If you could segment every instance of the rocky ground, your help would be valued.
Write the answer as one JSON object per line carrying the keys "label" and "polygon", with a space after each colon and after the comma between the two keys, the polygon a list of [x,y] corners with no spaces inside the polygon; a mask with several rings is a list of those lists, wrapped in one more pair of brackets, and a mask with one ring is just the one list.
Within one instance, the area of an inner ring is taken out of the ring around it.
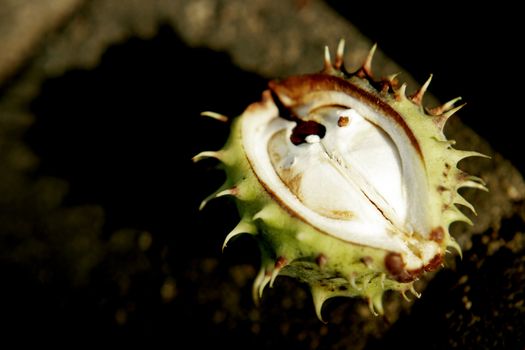
{"label": "rocky ground", "polygon": [[[407,17],[401,9],[376,9],[362,5],[352,8],[342,1],[140,0],[0,0],[0,275],[2,279],[0,314],[5,338],[61,342],[74,336],[76,340],[167,341],[174,347],[188,339],[195,347],[330,349],[430,348],[489,348],[522,349],[525,343],[525,254],[525,184],[521,175],[525,168],[521,153],[522,136],[515,120],[521,116],[513,75],[512,22],[501,28],[487,27],[484,15],[513,15],[508,9],[478,9],[482,16],[466,27],[459,15],[438,9],[431,15],[420,9],[418,18]],[[228,132],[227,126],[199,117],[201,110],[214,110],[230,116],[239,114],[248,103],[258,99],[269,78],[320,70],[323,45],[334,47],[341,36],[347,40],[347,66],[357,68],[374,40],[381,46],[374,62],[378,76],[400,71],[413,90],[431,71],[435,73],[435,95],[446,100],[460,93],[472,104],[459,115],[469,126],[453,119],[446,133],[458,141],[457,148],[474,149],[492,156],[492,160],[470,160],[462,166],[487,181],[490,193],[466,192],[479,211],[473,227],[457,223],[452,230],[464,249],[464,258],[450,257],[447,269],[418,282],[424,297],[409,303],[394,294],[387,295],[385,318],[373,317],[362,300],[332,300],[324,307],[325,324],[317,321],[307,288],[292,280],[280,277],[256,307],[251,299],[251,285],[259,264],[256,245],[246,237],[238,240],[223,254],[219,251],[224,237],[236,222],[235,207],[226,200],[213,202],[202,212],[197,211],[199,201],[220,184],[224,176],[209,163],[192,165],[191,156],[202,150],[220,148]]]}

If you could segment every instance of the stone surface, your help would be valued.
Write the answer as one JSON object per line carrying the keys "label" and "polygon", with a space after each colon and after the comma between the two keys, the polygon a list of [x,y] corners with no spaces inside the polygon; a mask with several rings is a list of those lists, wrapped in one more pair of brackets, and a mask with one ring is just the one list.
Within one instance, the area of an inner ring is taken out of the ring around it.
{"label": "stone surface", "polygon": [[4,0],[0,2],[0,53],[0,84],[15,73],[29,60],[34,53],[41,49],[40,45],[45,41],[47,34],[54,32],[78,10],[84,1],[82,0],[43,0],[39,1],[23,0]]}

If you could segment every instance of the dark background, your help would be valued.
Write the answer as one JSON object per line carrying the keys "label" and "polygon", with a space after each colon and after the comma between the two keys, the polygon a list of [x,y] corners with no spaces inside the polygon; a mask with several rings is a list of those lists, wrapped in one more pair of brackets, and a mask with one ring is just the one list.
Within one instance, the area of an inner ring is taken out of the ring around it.
{"label": "dark background", "polygon": [[[73,337],[77,340],[104,337],[124,342],[140,339],[165,342],[178,349],[186,340],[194,347],[210,346],[236,348],[310,348],[314,342],[298,342],[271,326],[270,302],[263,303],[263,311],[256,319],[263,327],[256,337],[248,316],[216,326],[210,319],[217,301],[201,296],[194,278],[207,274],[196,261],[218,256],[218,273],[210,279],[227,279],[231,265],[259,266],[257,248],[247,239],[235,244],[221,257],[220,250],[225,232],[235,224],[234,206],[227,201],[213,202],[201,214],[196,211],[200,200],[220,185],[224,175],[209,162],[193,166],[190,158],[199,151],[221,147],[228,134],[228,126],[203,118],[194,118],[203,110],[215,110],[228,115],[238,115],[247,104],[258,99],[266,84],[266,79],[236,67],[225,53],[186,46],[171,28],[166,25],[150,40],[134,38],[108,49],[98,66],[89,70],[74,70],[45,82],[39,95],[29,106],[37,121],[24,137],[41,161],[33,176],[51,176],[66,180],[70,188],[63,205],[74,206],[91,204],[103,207],[105,219],[100,240],[110,240],[110,232],[126,227],[153,233],[153,246],[146,252],[129,252],[120,260],[105,258],[91,273],[87,284],[73,284],[60,269],[52,277],[38,278],[38,269],[10,260],[3,264],[4,294],[0,316],[8,325],[6,333],[23,340],[27,335],[49,340]],[[522,171],[525,167],[522,151],[521,71],[519,13],[501,3],[462,9],[437,3],[425,6],[359,4],[333,0],[326,2],[380,46],[384,52],[422,83],[431,72],[434,76],[430,91],[444,101],[461,95],[468,104],[461,114],[463,120]],[[468,258],[456,272],[446,271],[439,274],[410,314],[394,325],[383,338],[368,342],[369,349],[393,347],[438,349],[460,344],[464,348],[489,348],[493,345],[522,349],[524,314],[504,307],[502,297],[523,286],[523,277],[516,273],[510,281],[502,276],[501,271],[516,266],[518,259],[504,250],[483,266]],[[474,284],[477,313],[481,320],[473,326],[458,313],[451,320],[445,316],[453,310],[462,308],[461,293],[457,288],[457,275],[469,275]],[[284,317],[296,328],[319,328],[311,303],[304,305],[297,305]],[[123,291],[116,268],[112,264],[124,263],[141,255],[148,261],[147,266],[132,272],[131,285]],[[178,295],[168,304],[159,297],[158,290],[168,276],[176,279]],[[328,324],[329,334],[320,347],[329,348],[343,337],[334,326]],[[238,291],[244,311],[252,308],[249,289],[248,285]],[[115,323],[115,310],[122,309],[128,314],[125,324]],[[269,297],[272,303],[282,297],[279,284]],[[344,306],[346,301],[335,301],[328,313]],[[515,231],[520,223],[507,222]],[[51,257],[42,260],[61,265]]]}

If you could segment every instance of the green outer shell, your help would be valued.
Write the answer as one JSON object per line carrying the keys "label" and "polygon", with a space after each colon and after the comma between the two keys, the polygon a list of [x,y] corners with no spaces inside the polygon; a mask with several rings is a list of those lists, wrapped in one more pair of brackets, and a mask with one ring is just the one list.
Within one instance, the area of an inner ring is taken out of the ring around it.
{"label": "green outer shell", "polygon": [[[243,148],[241,126],[245,115],[251,113],[251,108],[265,108],[265,103],[271,103],[269,90],[264,92],[263,101],[250,105],[243,115],[233,121],[229,138],[224,148],[217,152],[201,152],[194,160],[210,157],[219,158],[227,176],[226,182],[213,194],[203,201],[203,206],[208,200],[225,195],[234,196],[241,219],[239,223],[225,239],[224,246],[235,236],[245,233],[251,234],[257,241],[261,251],[262,265],[253,287],[254,299],[259,300],[267,283],[271,285],[279,274],[295,277],[310,286],[317,314],[320,319],[322,306],[327,299],[338,296],[367,298],[372,314],[383,314],[382,297],[385,290],[396,290],[404,295],[407,290],[419,297],[413,286],[413,282],[402,283],[389,274],[384,261],[391,252],[341,240],[318,230],[286,209],[272,193],[262,185],[253,170]],[[409,98],[405,94],[405,84],[398,88],[396,78],[388,78],[378,82],[371,79],[370,65],[374,47],[360,71],[349,76],[341,65],[343,50],[341,44],[338,53],[339,66],[334,68],[326,58],[323,73],[342,79],[386,103],[400,115],[417,140],[421,152],[428,183],[430,214],[430,224],[441,231],[440,239],[429,238],[439,243],[443,254],[449,246],[459,251],[459,247],[449,233],[449,225],[456,221],[472,222],[455,206],[459,204],[475,210],[457,191],[464,186],[486,190],[483,181],[458,169],[456,164],[463,158],[482,155],[476,152],[462,151],[452,148],[454,142],[447,140],[443,133],[443,128],[447,119],[461,107],[453,108],[454,100],[436,109],[427,111],[420,104],[430,78],[417,93]],[[376,90],[377,83],[382,83],[381,91]],[[419,235],[420,240],[429,239]]]}

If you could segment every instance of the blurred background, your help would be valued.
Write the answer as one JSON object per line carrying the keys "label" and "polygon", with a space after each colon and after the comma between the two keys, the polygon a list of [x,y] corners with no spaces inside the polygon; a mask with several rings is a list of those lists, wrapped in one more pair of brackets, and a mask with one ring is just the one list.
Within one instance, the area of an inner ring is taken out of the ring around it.
{"label": "blurred background", "polygon": [[[523,349],[525,342],[525,256],[525,197],[522,118],[520,12],[506,4],[477,5],[462,9],[438,2],[412,7],[395,3],[384,5],[332,0],[154,0],[0,0],[0,308],[1,336],[21,342],[37,339],[43,343],[87,342],[107,339],[124,344],[142,340],[175,348],[212,346],[245,349],[300,349],[465,348]],[[222,240],[237,221],[236,208],[226,199],[211,202],[201,213],[197,209],[201,200],[225,180],[212,161],[194,165],[190,158],[199,151],[220,148],[228,135],[229,126],[198,115],[208,109],[230,116],[239,115],[248,104],[259,99],[269,79],[321,70],[324,44],[334,50],[340,38],[347,39],[346,64],[350,71],[358,68],[374,41],[380,46],[373,65],[378,77],[399,71],[412,92],[433,72],[434,76],[426,103],[431,106],[461,95],[468,104],[445,130],[461,149],[475,149],[492,156],[492,160],[470,160],[461,166],[486,180],[491,193],[464,192],[479,210],[473,227],[455,223],[453,231],[464,250],[463,260],[450,256],[447,269],[428,276],[417,285],[424,297],[408,303],[394,293],[386,296],[386,315],[382,318],[370,315],[367,305],[359,300],[330,300],[323,309],[326,325],[317,320],[308,290],[296,281],[280,277],[256,307],[251,298],[251,286],[260,262],[254,241],[241,237],[221,253]]]}

